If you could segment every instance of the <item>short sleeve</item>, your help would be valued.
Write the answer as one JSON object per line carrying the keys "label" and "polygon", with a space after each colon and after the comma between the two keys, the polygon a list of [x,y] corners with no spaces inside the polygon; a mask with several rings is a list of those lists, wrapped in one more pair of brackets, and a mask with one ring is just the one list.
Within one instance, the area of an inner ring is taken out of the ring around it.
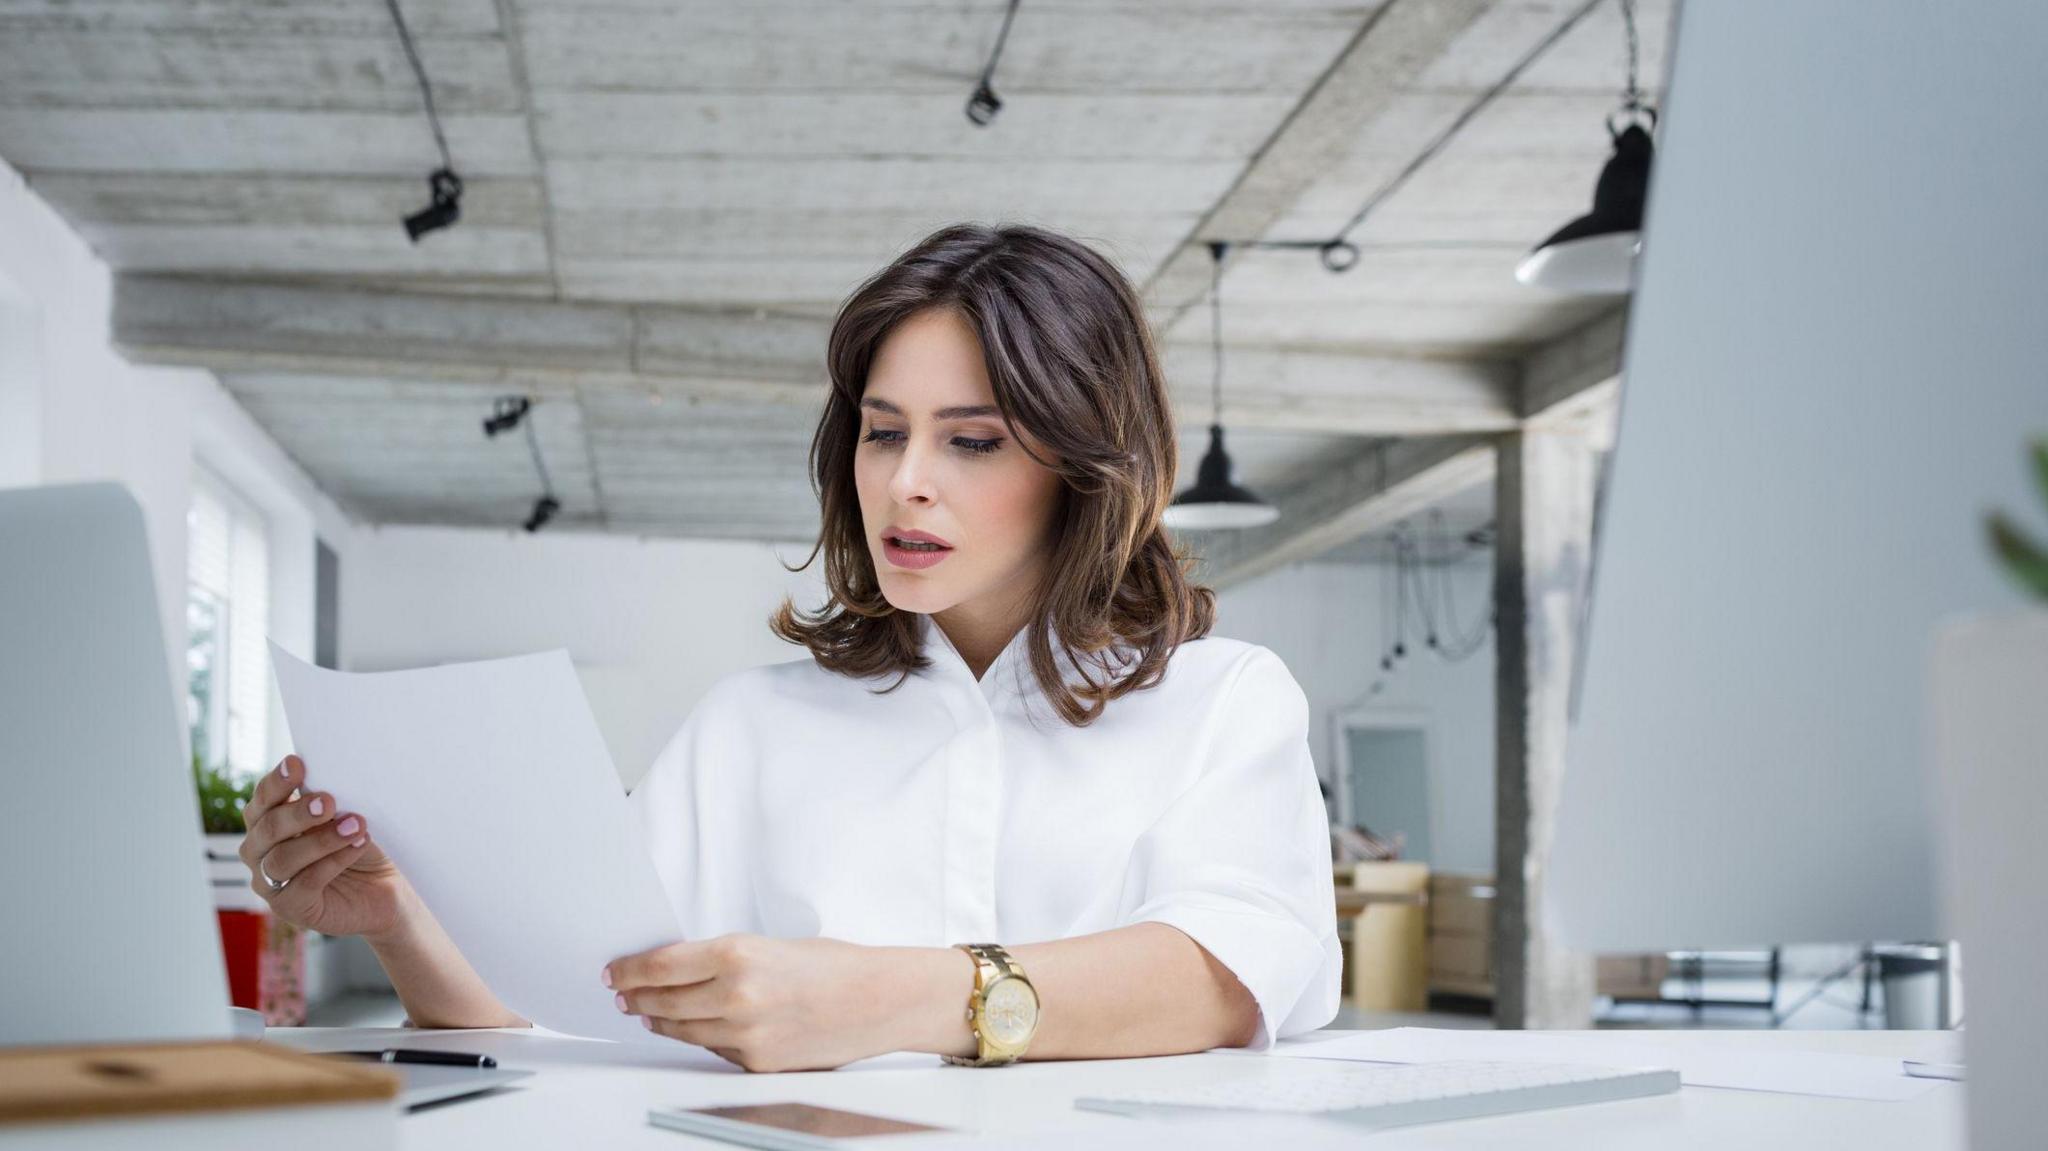
{"label": "short sleeve", "polygon": [[754,758],[737,711],[745,706],[746,684],[734,678],[720,682],[700,701],[629,795],[629,804],[641,828],[644,841],[686,939],[701,939],[732,932],[757,930],[750,878],[753,870],[747,857],[755,815]]}
{"label": "short sleeve", "polygon": [[1324,1027],[1335,1017],[1341,990],[1341,950],[1337,936],[1327,817],[1307,741],[1308,706],[1303,692],[1277,656],[1255,647],[1204,722],[1209,734],[1202,773],[1137,840],[1124,882],[1122,923],[1163,922],[1189,935],[1235,975],[1257,1002],[1260,1023],[1249,1050],[1268,1051],[1276,1039]]}

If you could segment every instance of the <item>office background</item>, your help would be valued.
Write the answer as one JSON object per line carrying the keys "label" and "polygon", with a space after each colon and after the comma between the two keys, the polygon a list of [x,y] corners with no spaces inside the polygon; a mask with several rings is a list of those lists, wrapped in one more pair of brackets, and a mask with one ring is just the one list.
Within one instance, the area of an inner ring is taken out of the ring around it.
{"label": "office background", "polygon": [[[1496,469],[1485,441],[1537,417],[1578,429],[1597,453],[1613,411],[1626,297],[1548,292],[1515,283],[1514,266],[1551,229],[1585,210],[1629,57],[1620,6],[1574,2],[1303,3],[1214,6],[1161,23],[1140,4],[1025,6],[994,82],[1006,107],[985,129],[958,111],[995,41],[1003,4],[884,5],[879,15],[734,6],[408,5],[466,192],[463,221],[413,244],[398,227],[438,159],[400,46],[380,5],[304,6],[266,20],[143,3],[102,21],[31,9],[0,18],[0,485],[119,478],[146,508],[174,680],[208,674],[202,757],[246,773],[290,747],[249,620],[298,653],[362,671],[567,646],[628,785],[711,682],[740,666],[795,656],[761,625],[782,594],[816,597],[814,573],[791,575],[813,513],[801,461],[811,424],[799,349],[851,286],[933,225],[963,217],[1033,220],[1093,238],[1145,287],[1177,396],[1186,485],[1208,441],[1211,235],[1349,239],[1361,263],[1334,275],[1311,249],[1234,251],[1222,272],[1223,415],[1239,477],[1284,513],[1256,535],[1193,537],[1222,593],[1218,632],[1273,647],[1310,694],[1315,759],[1340,808],[1352,797],[1354,730],[1416,730],[1424,786],[1410,842],[1435,870],[1482,880],[1495,870],[1495,664],[1483,623],[1495,577]],[[484,437],[478,423],[510,394],[532,395],[531,428],[561,510],[537,533],[520,529],[542,484],[522,435]],[[1635,8],[1643,92],[1658,96],[1670,8],[1648,1]],[[689,345],[709,314],[750,350]],[[1843,941],[1798,969],[1820,975],[1864,941]],[[1836,1001],[1800,1021],[1868,1022]],[[359,957],[332,975],[337,988],[365,982]],[[1155,45],[1135,56],[1104,47],[1136,37]],[[410,342],[387,334],[402,314],[419,326]],[[1418,596],[1459,610],[1424,621]],[[1453,663],[1453,632],[1477,637]]]}

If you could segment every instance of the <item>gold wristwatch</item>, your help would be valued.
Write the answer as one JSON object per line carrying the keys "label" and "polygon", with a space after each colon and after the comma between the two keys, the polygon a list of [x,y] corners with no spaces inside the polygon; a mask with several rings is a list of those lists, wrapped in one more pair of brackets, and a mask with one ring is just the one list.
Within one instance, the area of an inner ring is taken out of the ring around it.
{"label": "gold wristwatch", "polygon": [[967,1010],[967,1018],[978,1039],[979,1053],[974,1057],[946,1055],[941,1057],[949,1064],[968,1066],[995,1066],[1017,1061],[1025,1052],[1039,1022],[1040,1005],[1036,990],[1020,967],[1004,948],[996,944],[957,944],[973,959],[976,969],[975,985]]}

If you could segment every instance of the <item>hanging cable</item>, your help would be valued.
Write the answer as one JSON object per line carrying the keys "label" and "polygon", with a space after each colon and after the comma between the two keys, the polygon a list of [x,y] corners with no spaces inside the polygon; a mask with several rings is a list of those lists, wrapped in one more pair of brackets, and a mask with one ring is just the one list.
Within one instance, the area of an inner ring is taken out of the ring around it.
{"label": "hanging cable", "polygon": [[523,525],[525,532],[534,533],[547,524],[560,509],[560,503],[555,494],[537,439],[534,420],[528,419],[525,423],[526,436],[532,460],[542,483],[543,494],[536,502],[528,518]]}
{"label": "hanging cable", "polygon": [[1453,570],[1469,555],[1483,546],[1472,539],[1484,529],[1467,534],[1468,549],[1462,553],[1453,553],[1452,541],[1440,509],[1431,509],[1431,519],[1438,543],[1438,555],[1435,565],[1442,626],[1437,650],[1450,662],[1460,662],[1474,654],[1482,647],[1491,630],[1493,619],[1491,596],[1487,596],[1487,606],[1474,620],[1469,629],[1459,630]]}
{"label": "hanging cable", "polygon": [[548,523],[560,509],[560,502],[556,495],[538,442],[534,419],[530,417],[535,402],[528,397],[514,395],[500,397],[494,401],[492,415],[483,421],[483,430],[488,439],[523,426],[531,459],[541,482],[542,494],[536,501],[523,527],[529,533],[536,532]]}
{"label": "hanging cable", "polygon": [[[1456,663],[1470,658],[1483,648],[1492,632],[1495,620],[1492,594],[1488,593],[1480,612],[1476,614],[1468,630],[1453,633],[1438,649],[1446,661]],[[1450,565],[1446,565],[1441,571],[1443,593],[1445,597],[1446,617],[1452,628],[1456,628],[1457,610]]]}
{"label": "hanging cable", "polygon": [[1430,561],[1429,536],[1424,533],[1411,535],[1409,545],[1412,560],[1410,568],[1414,590],[1413,594],[1419,610],[1423,646],[1425,650],[1435,650],[1438,643],[1439,622],[1437,614],[1436,589],[1430,578]]}
{"label": "hanging cable", "polygon": [[[1395,626],[1396,605],[1393,584],[1382,578],[1379,582],[1380,598],[1380,625],[1379,634],[1383,639],[1393,633]],[[1393,662],[1390,648],[1383,647],[1383,653],[1379,664],[1381,672],[1392,672]],[[1375,681],[1373,692],[1377,692],[1380,681]]]}
{"label": "hanging cable", "polygon": [[1623,95],[1623,110],[1636,111],[1647,108],[1639,83],[1639,41],[1634,8],[1634,0],[1618,0],[1625,25],[1627,60],[1626,86]]}
{"label": "hanging cable", "polygon": [[996,42],[981,74],[978,85],[967,101],[965,113],[969,121],[979,127],[986,127],[1001,109],[1002,102],[992,89],[992,77],[1002,52],[1021,0],[1010,0]]}
{"label": "hanging cable", "polygon": [[1397,527],[1395,538],[1396,576],[1396,624],[1392,656],[1397,662],[1407,656],[1405,640],[1409,613],[1408,609],[1407,580],[1405,576],[1406,557],[1400,528]]}
{"label": "hanging cable", "polygon": [[1221,322],[1220,295],[1223,266],[1229,246],[1222,242],[1211,242],[1209,246],[1212,257],[1212,289],[1210,293],[1212,348],[1212,423],[1221,425],[1221,381],[1223,377],[1223,346]]}
{"label": "hanging cable", "polygon": [[428,206],[405,217],[403,222],[408,235],[414,243],[427,233],[451,226],[459,220],[463,183],[455,172],[451,154],[438,114],[430,82],[401,9],[397,0],[386,0],[387,7],[396,26],[402,46],[416,78],[429,124],[441,161],[441,165],[428,176],[430,202]]}
{"label": "hanging cable", "polygon": [[553,495],[551,477],[546,468],[536,436],[534,421],[528,419],[525,423],[525,431],[531,457],[545,494]]}
{"label": "hanging cable", "polygon": [[1411,621],[1423,629],[1428,647],[1447,663],[1460,663],[1482,651],[1496,621],[1490,600],[1469,626],[1459,624],[1452,570],[1468,555],[1486,546],[1476,539],[1484,529],[1466,535],[1471,547],[1464,553],[1453,553],[1448,532],[1443,528],[1441,510],[1431,509],[1432,532],[1420,535],[1404,520],[1391,531],[1392,579],[1381,580],[1381,635],[1393,635],[1393,642],[1380,658],[1380,676],[1366,694],[1379,695],[1386,677],[1407,654],[1405,640]]}

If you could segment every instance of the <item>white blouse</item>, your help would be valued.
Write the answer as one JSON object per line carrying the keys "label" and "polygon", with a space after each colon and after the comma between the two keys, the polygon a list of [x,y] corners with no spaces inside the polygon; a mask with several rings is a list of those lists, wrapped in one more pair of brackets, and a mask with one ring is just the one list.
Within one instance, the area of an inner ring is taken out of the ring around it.
{"label": "white blouse", "polygon": [[1181,929],[1232,971],[1256,999],[1261,1019],[1252,1049],[1328,1024],[1338,1009],[1341,972],[1326,816],[1306,739],[1306,697],[1279,658],[1264,647],[1213,637],[1181,644],[1157,685],[1113,700],[1087,728],[1062,722],[1035,681],[1021,630],[978,682],[943,630],[919,615],[923,653],[933,664],[881,695],[895,675],[857,679],[822,669],[809,658],[738,672],[712,687],[630,796],[686,939],[742,932],[778,937],[830,937],[863,944],[942,947],[964,942],[1035,943],[1155,920]]}

